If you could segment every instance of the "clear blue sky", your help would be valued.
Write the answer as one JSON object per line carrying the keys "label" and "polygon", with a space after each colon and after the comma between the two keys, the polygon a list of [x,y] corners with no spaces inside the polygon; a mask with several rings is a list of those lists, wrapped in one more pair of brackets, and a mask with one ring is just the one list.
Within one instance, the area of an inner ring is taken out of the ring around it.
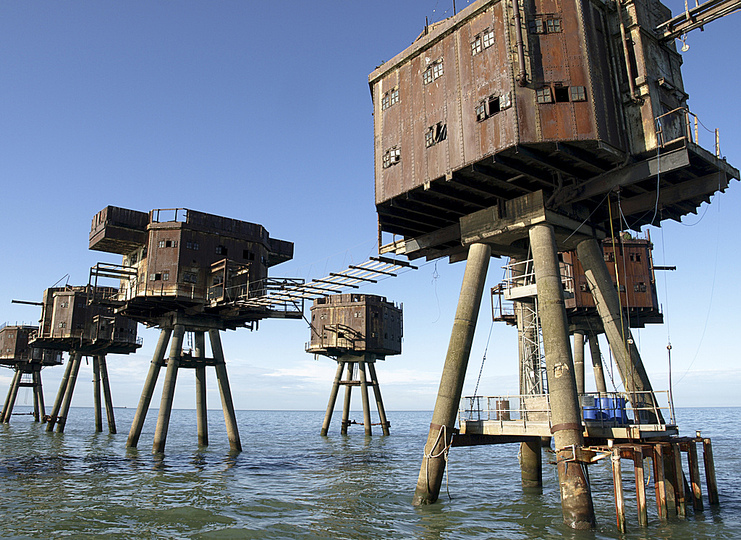
{"label": "clear blue sky", "polygon": [[[426,15],[432,23],[450,14],[444,0],[298,2],[180,1],[0,1],[0,219],[3,257],[0,269],[0,320],[36,322],[39,308],[11,305],[11,298],[40,300],[42,291],[67,274],[71,284],[86,284],[89,267],[99,261],[118,262],[117,256],[86,250],[91,217],[107,204],[137,209],[184,207],[263,224],[273,236],[295,242],[295,260],[274,268],[274,275],[313,278],[375,254],[376,225],[373,194],[373,113],[366,75],[411,43],[423,28]],[[741,187],[736,182],[697,217],[651,229],[657,263],[677,265],[678,270],[659,282],[673,348],[675,395],[678,406],[741,405],[736,311],[741,299],[736,276],[740,263],[738,232]],[[377,366],[388,409],[432,409],[464,266],[441,261],[364,290],[405,304],[404,353]],[[324,409],[335,366],[329,359],[315,360],[303,351],[310,332],[303,321],[264,321],[259,332],[228,332],[224,339],[235,404],[242,409]],[[732,49],[741,15],[735,14],[689,35],[683,74],[690,106],[708,128],[720,128],[722,152],[737,167],[741,165],[738,89],[741,73]],[[517,393],[515,330],[498,324],[493,330],[480,394]],[[139,327],[146,344],[137,355],[108,357],[115,405],[135,407],[158,334]],[[666,388],[667,326],[644,329],[637,338],[656,389]],[[485,298],[464,392],[472,392],[490,328],[490,304]],[[193,374],[180,375],[175,407],[192,408],[195,404]],[[73,405],[91,405],[91,369],[83,366]],[[47,403],[53,399],[62,369],[44,371]],[[502,279],[501,261],[492,259],[488,287]],[[209,407],[220,407],[213,379],[209,386]],[[11,371],[1,370],[0,393],[6,391]],[[670,6],[677,14],[685,3],[673,0]],[[710,148],[713,139],[707,132],[700,141]]]}

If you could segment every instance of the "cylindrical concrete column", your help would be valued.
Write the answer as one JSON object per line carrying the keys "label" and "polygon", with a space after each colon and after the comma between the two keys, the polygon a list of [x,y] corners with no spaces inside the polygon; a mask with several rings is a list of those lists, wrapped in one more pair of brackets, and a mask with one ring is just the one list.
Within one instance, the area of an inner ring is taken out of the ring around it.
{"label": "cylindrical concrete column", "polygon": [[179,365],[179,360],[182,354],[182,346],[185,330],[184,325],[175,325],[168,360],[157,423],[155,430],[153,449],[153,453],[157,453],[164,452],[172,407]]}
{"label": "cylindrical concrete column", "polygon": [[3,412],[3,422],[7,424],[10,420],[17,395],[22,374],[20,369],[16,369],[15,374],[11,383]]}
{"label": "cylindrical concrete column", "polygon": [[20,370],[15,370],[6,398],[2,411],[0,414],[0,421],[5,422],[6,415],[10,419],[10,415],[8,414],[9,406],[15,385],[17,380],[20,375]]}
{"label": "cylindrical concrete column", "polygon": [[565,461],[564,451],[575,445],[582,446],[582,426],[568,332],[568,322],[564,303],[563,288],[553,227],[544,223],[532,227],[529,231],[530,244],[533,256],[538,298],[538,307],[542,330],[551,412],[551,430],[554,435],[564,523],[575,529],[593,528],[595,521],[594,512],[589,485],[581,463]]}
{"label": "cylindrical concrete column", "polygon": [[34,393],[35,399],[35,421],[40,422],[38,421],[44,422],[45,408],[43,396],[43,390],[40,369],[41,371],[41,366],[36,366],[33,372]]}
{"label": "cylindrical concrete column", "polygon": [[361,391],[361,395],[363,411],[365,435],[372,435],[372,427],[370,406],[366,372],[365,363],[364,361],[358,362]]}
{"label": "cylindrical concrete column", "polygon": [[227,433],[231,450],[237,452],[242,452],[242,447],[237,424],[236,416],[229,384],[222,345],[220,338],[219,330],[213,329],[209,331],[210,342],[216,364],[215,368],[218,385],[220,392]]}
{"label": "cylindrical concrete column", "polygon": [[[207,400],[206,395],[206,370],[205,365],[198,365],[195,369],[196,395],[197,428],[198,440],[199,446],[208,446]],[[199,359],[205,358],[205,333],[201,331],[195,333],[195,343],[194,358]]]}
{"label": "cylindrical concrete column", "polygon": [[607,392],[607,388],[606,383],[602,361],[598,337],[597,333],[590,332],[588,335],[588,339],[594,376],[597,392],[603,393]]}
{"label": "cylindrical concrete column", "polygon": [[349,422],[349,417],[351,401],[351,394],[354,368],[355,364],[354,362],[348,361],[347,366],[345,390],[341,426],[341,435],[347,435]]}
{"label": "cylindrical concrete column", "polygon": [[339,389],[342,372],[346,362],[338,360],[337,364],[337,368],[331,391],[327,408],[321,430],[321,435],[326,436],[329,428]]}
{"label": "cylindrical concrete column", "polygon": [[82,355],[78,353],[74,357],[73,364],[65,391],[64,397],[57,422],[56,431],[60,433],[64,431],[69,412],[79,370],[81,365]]}
{"label": "cylindrical concrete column", "polygon": [[96,354],[93,358],[93,376],[94,414],[95,432],[102,432],[102,422],[101,399],[100,372],[99,358]]}
{"label": "cylindrical concrete column", "polygon": [[577,393],[580,395],[585,392],[585,380],[584,357],[584,334],[581,332],[574,332],[574,369]]}
{"label": "cylindrical concrete column", "polygon": [[78,353],[72,352],[69,357],[68,360],[55,400],[49,420],[46,427],[46,431],[50,432],[53,431],[61,406],[64,397],[74,361]]}
{"label": "cylindrical concrete column", "polygon": [[542,447],[541,440],[539,437],[534,440],[520,443],[520,455],[521,477],[523,488],[541,488],[543,483],[542,476]]}
{"label": "cylindrical concrete column", "polygon": [[577,244],[577,255],[584,269],[589,288],[591,292],[619,372],[625,388],[629,392],[638,392],[631,397],[633,404],[647,409],[641,416],[646,421],[651,423],[662,419],[658,409],[658,419],[653,410],[655,404],[651,384],[630,331],[628,317],[622,315],[619,296],[605,263],[602,251],[596,239],[587,239]]}
{"label": "cylindrical concrete column", "polygon": [[375,398],[378,412],[383,434],[386,436],[390,435],[389,424],[386,415],[379,384],[375,367],[375,362],[367,362],[367,366],[372,380]]}
{"label": "cylindrical concrete column", "polygon": [[148,410],[153,395],[159,372],[164,362],[164,358],[172,331],[170,328],[162,328],[150,367],[132,424],[126,446],[134,448],[137,446]]}
{"label": "cylindrical concrete column", "polygon": [[474,244],[469,247],[467,262],[450,340],[428,436],[413,501],[414,505],[429,504],[437,500],[443,479],[446,463],[445,457],[451,440],[460,402],[464,381],[491,253],[491,247],[486,244]]}
{"label": "cylindrical concrete column", "polygon": [[107,421],[110,434],[116,434],[115,416],[112,399],[110,384],[107,367],[106,355],[100,355],[99,362],[104,402],[105,404]]}

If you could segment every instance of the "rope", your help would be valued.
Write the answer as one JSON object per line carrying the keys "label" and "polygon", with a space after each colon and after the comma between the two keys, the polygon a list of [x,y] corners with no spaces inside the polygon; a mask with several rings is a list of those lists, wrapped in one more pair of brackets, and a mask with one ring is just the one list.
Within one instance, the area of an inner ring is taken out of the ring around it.
{"label": "rope", "polygon": [[446,492],[450,500],[452,500],[449,491],[449,479],[448,456],[449,450],[451,446],[451,443],[445,443],[440,452],[436,454],[432,454],[432,450],[437,446],[442,435],[444,437],[443,441],[447,441],[447,426],[441,426],[437,436],[431,448],[430,453],[424,452],[423,456],[425,464],[425,474],[428,487],[429,485],[429,476],[428,465],[430,459],[436,459],[442,456],[445,462],[446,482]]}

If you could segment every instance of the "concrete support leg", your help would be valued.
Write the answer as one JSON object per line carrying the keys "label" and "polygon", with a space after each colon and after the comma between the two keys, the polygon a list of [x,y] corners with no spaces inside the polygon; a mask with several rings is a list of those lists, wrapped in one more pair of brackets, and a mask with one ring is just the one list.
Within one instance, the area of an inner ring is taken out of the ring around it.
{"label": "concrete support leg", "polygon": [[633,454],[635,479],[636,495],[638,515],[638,522],[640,527],[648,527],[648,517],[646,493],[644,479],[645,479],[644,466],[644,455],[642,447],[635,447]]}
{"label": "concrete support leg", "polygon": [[[195,367],[196,395],[197,429],[198,442],[199,446],[208,446],[208,432],[207,409],[206,384],[206,370],[205,365]],[[195,345],[194,358],[205,358],[205,332],[195,332]]]}
{"label": "concrete support leg", "polygon": [[326,436],[329,428],[339,389],[342,372],[346,362],[338,360],[338,364],[330,395],[328,404],[321,430],[321,435]]}
{"label": "concrete support leg", "polygon": [[446,463],[446,456],[451,440],[458,411],[480,305],[491,253],[491,247],[485,244],[474,244],[469,247],[468,257],[452,331],[429,432],[413,501],[414,505],[429,504],[437,500],[443,479]]}
{"label": "concrete support leg", "polygon": [[8,394],[2,414],[3,416],[3,423],[9,423],[12,415],[12,412],[17,395],[22,374],[20,370],[16,370],[10,386]]}
{"label": "concrete support leg", "polygon": [[577,394],[582,395],[585,391],[585,380],[584,357],[584,334],[580,332],[574,332],[574,371],[576,383]]}
{"label": "concrete support leg", "polygon": [[127,447],[135,448],[137,446],[148,410],[154,391],[158,377],[159,372],[164,362],[164,358],[172,331],[169,327],[161,330],[159,338],[150,367],[132,424],[127,441]]}
{"label": "concrete support leg", "polygon": [[362,401],[365,435],[372,435],[372,429],[371,414],[367,381],[366,370],[366,365],[364,361],[358,362],[361,391],[361,397]]}
{"label": "concrete support leg", "polygon": [[368,362],[367,365],[372,380],[375,398],[383,435],[387,436],[390,434],[389,425],[386,415],[379,384],[375,368],[375,362]]}
{"label": "concrete support leg", "polygon": [[341,427],[341,435],[347,435],[349,422],[349,417],[351,401],[351,393],[355,362],[347,362],[347,368],[345,390],[343,409]]}
{"label": "concrete support leg", "polygon": [[645,408],[640,418],[647,423],[654,423],[662,418],[660,412],[656,409],[651,384],[630,331],[628,317],[622,314],[619,296],[605,263],[602,251],[596,239],[586,239],[577,245],[577,255],[585,270],[585,275],[608,340],[625,388],[629,393],[638,392],[631,397],[634,406]]}
{"label": "concrete support leg", "polygon": [[99,362],[104,402],[105,404],[107,421],[110,434],[117,434],[115,419],[110,383],[108,375],[106,356],[100,355]]}
{"label": "concrete support leg", "polygon": [[94,412],[95,432],[102,432],[102,422],[101,399],[100,369],[99,364],[99,356],[93,356],[93,376]]}
{"label": "concrete support leg", "polygon": [[231,450],[237,452],[242,452],[242,447],[238,429],[235,411],[228,379],[223,349],[218,330],[209,330],[209,334],[211,346],[216,363],[215,368],[217,380],[221,397],[223,411],[226,425],[226,429]]}
{"label": "concrete support leg", "polygon": [[625,533],[626,529],[625,507],[625,503],[622,480],[620,451],[617,448],[613,450],[611,458],[615,501],[617,528],[620,533]]}
{"label": "concrete support leg", "polygon": [[180,325],[175,325],[168,360],[157,423],[155,430],[153,449],[153,453],[159,453],[164,452],[172,407],[179,365],[179,360],[182,354],[182,347],[185,330],[184,326]]}
{"label": "concrete support leg", "polygon": [[64,391],[64,398],[57,421],[56,430],[59,434],[63,432],[67,421],[73,395],[82,359],[82,355],[78,353],[74,356],[74,360],[67,385]]}
{"label": "concrete support leg", "polygon": [[66,366],[55,400],[50,417],[47,423],[46,431],[50,432],[53,431],[61,406],[66,390],[67,385],[77,353],[71,353]]}
{"label": "concrete support leg", "polygon": [[34,371],[34,387],[36,400],[37,410],[38,411],[36,421],[44,422],[46,414],[43,393],[43,388],[40,367]]}
{"label": "concrete support leg", "polygon": [[597,392],[605,393],[607,390],[599,343],[597,334],[592,332],[588,333],[588,339],[594,376]]}
{"label": "concrete support leg", "polygon": [[522,486],[527,489],[536,488],[542,488],[543,483],[542,472],[542,446],[540,438],[534,440],[520,443],[520,461]]}
{"label": "concrete support leg", "polygon": [[556,452],[564,523],[575,529],[585,529],[594,527],[595,519],[590,487],[582,464],[562,459],[562,454],[574,445],[579,446],[583,445],[581,417],[571,353],[558,256],[553,228],[546,224],[539,224],[529,230],[530,244],[533,256],[545,357],[547,378],[550,397],[552,429]]}

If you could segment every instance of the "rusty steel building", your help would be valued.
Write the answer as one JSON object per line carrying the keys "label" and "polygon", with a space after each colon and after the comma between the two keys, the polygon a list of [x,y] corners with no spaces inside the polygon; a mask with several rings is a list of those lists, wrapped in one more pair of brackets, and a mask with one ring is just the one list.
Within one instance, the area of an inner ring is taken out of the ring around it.
{"label": "rusty steel building", "polygon": [[[196,399],[198,442],[205,447],[208,443],[205,367],[215,367],[230,446],[235,451],[242,451],[220,335],[221,330],[244,328],[257,329],[259,321],[268,318],[301,318],[304,314],[302,301],[289,300],[260,302],[268,292],[298,286],[303,280],[275,279],[268,277],[268,269],[293,257],[293,243],[272,238],[262,225],[186,209],[155,209],[147,213],[108,205],[93,217],[89,239],[89,249],[122,254],[122,264],[99,263],[91,269],[91,283],[97,283],[99,278],[118,278],[120,287],[117,293],[100,301],[115,308],[118,313],[162,330],[127,442],[128,447],[137,447],[161,367],[167,366],[153,448],[154,452],[164,452],[178,369],[184,368],[194,369],[196,378]],[[186,331],[193,335],[193,346],[187,350],[183,348]],[[208,331],[212,356],[207,356],[205,338]]]}
{"label": "rusty steel building", "polygon": [[20,386],[32,388],[34,397],[34,405],[33,416],[35,422],[44,421],[45,409],[41,376],[41,370],[45,367],[61,365],[62,361],[62,355],[60,351],[54,351],[31,346],[30,341],[38,330],[38,326],[26,325],[3,325],[0,329],[0,366],[11,368],[15,371],[0,417],[0,422],[9,423]]}
{"label": "rusty steel building", "polygon": [[[365,434],[372,435],[372,426],[368,387],[373,387],[381,428],[385,436],[389,434],[389,423],[386,417],[375,367],[376,360],[384,360],[386,356],[401,354],[403,331],[403,309],[381,296],[351,293],[331,295],[315,299],[311,309],[311,338],[306,348],[307,352],[334,358],[338,364],[321,433],[327,435],[340,385],[345,387],[345,396],[342,416],[341,433],[346,434],[348,428],[352,386],[360,386],[363,409]],[[346,369],[346,379],[341,378]]]}
{"label": "rusty steel building", "polygon": [[68,351],[70,355],[46,429],[51,432],[55,427],[59,433],[65,428],[77,379],[83,357],[90,355],[93,359],[95,425],[96,431],[102,431],[101,400],[101,387],[106,410],[109,433],[116,433],[115,419],[106,358],[106,354],[131,354],[143,345],[137,334],[137,322],[117,313],[110,305],[101,304],[98,300],[114,296],[118,290],[111,287],[76,286],[54,287],[45,290],[40,305],[42,309],[39,328],[30,341],[31,346],[57,351]]}

